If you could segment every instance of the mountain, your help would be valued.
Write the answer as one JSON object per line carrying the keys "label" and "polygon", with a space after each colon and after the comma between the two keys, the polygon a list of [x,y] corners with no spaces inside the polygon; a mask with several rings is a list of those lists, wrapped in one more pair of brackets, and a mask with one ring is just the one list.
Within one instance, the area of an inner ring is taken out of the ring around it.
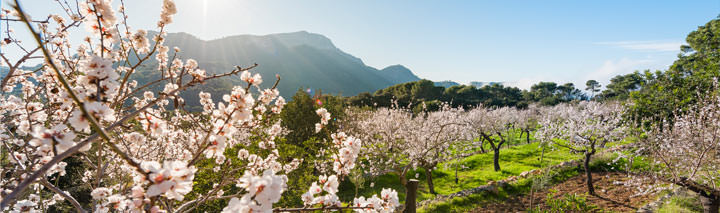
{"label": "mountain", "polygon": [[393,85],[396,84],[405,83],[407,82],[420,80],[421,79],[414,74],[407,68],[401,65],[392,65],[380,70],[380,75],[391,82]]}
{"label": "mountain", "polygon": [[445,81],[434,82],[434,85],[437,86],[441,86],[447,88],[454,86],[456,86],[461,85],[458,83],[453,81],[447,80]]}
{"label": "mountain", "polygon": [[[311,88],[316,91],[320,89],[324,93],[339,94],[350,96],[363,92],[372,92],[395,84],[420,80],[416,75],[402,65],[395,65],[387,67],[381,70],[365,65],[362,60],[342,51],[335,46],[332,41],[323,35],[302,31],[298,32],[264,35],[242,35],[232,36],[206,41],[186,33],[169,33],[166,38],[165,45],[172,47],[179,47],[181,51],[176,53],[179,57],[185,59],[192,58],[198,61],[200,68],[206,70],[208,74],[220,73],[230,71],[236,66],[246,67],[256,63],[260,65],[250,72],[259,73],[263,76],[262,88],[270,88],[275,81],[275,75],[279,74],[281,80],[278,86],[281,95],[287,98],[291,97],[299,88]],[[232,86],[240,84],[239,75],[228,78],[210,82],[200,86],[199,90],[209,90],[215,99],[223,93],[228,93]],[[175,52],[171,49],[168,55],[172,56]],[[158,32],[150,32],[150,38]],[[193,101],[188,101],[188,105],[194,105]]]}

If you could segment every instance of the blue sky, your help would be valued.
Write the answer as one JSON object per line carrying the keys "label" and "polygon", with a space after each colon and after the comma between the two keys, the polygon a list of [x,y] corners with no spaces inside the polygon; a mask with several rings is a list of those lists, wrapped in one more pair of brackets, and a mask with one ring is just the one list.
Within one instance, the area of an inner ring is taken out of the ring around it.
{"label": "blue sky", "polygon": [[[583,86],[587,79],[597,79],[604,85],[614,75],[647,69],[664,69],[673,62],[687,34],[720,14],[720,0],[686,1],[486,1],[376,0],[350,1],[322,0],[286,1],[273,0],[176,0],[179,12],[175,17],[175,21],[167,30],[171,32],[187,32],[203,39],[212,39],[239,34],[265,34],[305,30],[327,36],[341,49],[362,59],[366,64],[378,68],[396,64],[405,65],[420,77],[436,81],[451,80],[466,83],[472,81],[496,81],[513,82],[522,89],[539,81],[572,82]],[[161,0],[126,0],[131,25],[137,28],[154,29]],[[55,6],[43,0],[24,0],[22,5],[35,14],[52,11]]]}

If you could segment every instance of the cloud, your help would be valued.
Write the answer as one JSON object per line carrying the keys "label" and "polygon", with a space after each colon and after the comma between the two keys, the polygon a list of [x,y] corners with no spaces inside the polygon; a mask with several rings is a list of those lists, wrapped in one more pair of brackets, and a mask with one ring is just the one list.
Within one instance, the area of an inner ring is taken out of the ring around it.
{"label": "cloud", "polygon": [[649,51],[656,52],[660,52],[679,51],[681,46],[684,42],[668,41],[618,41],[614,42],[599,42],[595,44],[609,46],[611,46],[631,50]]}
{"label": "cloud", "polygon": [[635,59],[623,58],[619,60],[607,60],[603,63],[601,67],[587,75],[587,79],[603,80],[609,79],[617,75],[630,73],[636,70],[640,70],[648,68],[656,62],[650,59]]}
{"label": "cloud", "polygon": [[581,90],[584,90],[586,81],[590,79],[599,81],[603,86],[610,82],[611,78],[619,75],[631,73],[637,70],[654,69],[665,67],[668,65],[662,64],[662,60],[650,57],[646,58],[635,59],[631,58],[624,58],[613,60],[605,60],[596,70],[587,70],[589,72],[573,74],[567,73],[564,75],[542,75],[526,76],[512,82],[508,82],[505,86],[514,86],[523,89],[529,90],[531,86],[540,82],[554,82],[558,84],[573,83],[575,87]]}
{"label": "cloud", "polygon": [[550,75],[539,75],[527,76],[511,81],[506,81],[503,85],[508,86],[517,87],[521,89],[529,90],[531,86],[540,82],[554,82],[558,84],[573,83],[576,88],[584,91],[586,81],[591,79],[599,81],[603,87],[610,82],[610,79],[618,75],[622,75],[631,73],[640,70],[640,71],[648,69],[653,70],[662,69],[666,69],[673,61],[668,61],[662,58],[656,58],[649,56],[646,58],[623,58],[611,60],[606,60],[597,68],[593,70],[588,70],[588,72],[582,72],[573,74],[569,73]]}
{"label": "cloud", "polygon": [[517,87],[521,89],[529,90],[530,89],[532,85],[536,84],[542,81],[547,81],[546,79],[542,78],[523,78],[513,83],[515,84],[509,86],[513,86]]}

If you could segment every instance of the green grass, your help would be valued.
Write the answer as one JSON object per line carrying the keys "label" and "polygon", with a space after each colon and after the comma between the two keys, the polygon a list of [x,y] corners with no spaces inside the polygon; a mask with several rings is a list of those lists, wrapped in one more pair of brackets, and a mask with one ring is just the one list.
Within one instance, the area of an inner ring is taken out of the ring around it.
{"label": "green grass", "polygon": [[[509,197],[529,193],[531,188],[533,179],[523,179],[511,184],[507,187],[500,189],[496,192],[486,192],[472,195],[460,198],[454,198],[446,202],[436,203],[419,210],[419,212],[464,212],[478,208],[492,202],[505,202]],[[607,153],[603,155],[598,155],[594,157],[591,163],[591,169],[594,171],[622,171],[627,163],[624,159],[613,162],[617,155],[613,153]],[[570,178],[581,174],[582,170],[578,170],[576,166],[562,170],[551,172],[551,185],[562,182]],[[568,160],[573,159],[565,150],[556,150],[546,154],[546,159],[550,156],[558,155],[554,161],[550,161],[554,164]],[[643,167],[648,163],[642,159],[638,159],[632,163],[635,168]],[[531,147],[528,144],[523,146],[518,146],[517,149],[523,150]],[[616,144],[623,144],[628,142],[620,142]],[[574,156],[576,160],[581,156]],[[563,158],[568,158],[565,160],[559,160]],[[501,160],[501,167],[503,165]],[[478,156],[472,156],[471,158]]]}
{"label": "green grass", "polygon": [[659,213],[682,213],[699,212],[703,212],[703,208],[701,204],[696,195],[695,196],[683,193],[681,194],[677,194],[672,196],[666,203],[662,204],[660,208],[656,211]]}
{"label": "green grass", "polygon": [[[433,172],[433,179],[436,193],[446,195],[485,185],[490,181],[502,180],[512,176],[517,176],[523,172],[541,168],[539,159],[542,151],[537,143],[525,144],[525,139],[515,138],[510,140],[511,148],[503,148],[500,152],[500,163],[501,171],[497,172],[493,170],[493,152],[473,155],[459,160],[466,167],[458,170],[459,183],[455,184],[455,167],[452,166],[455,161],[439,165]],[[528,192],[533,181],[527,180],[520,180],[509,187],[501,190],[496,194],[481,193],[462,198],[457,198],[425,209],[431,212],[445,210],[458,211],[476,208],[481,201],[500,201],[505,199],[509,196]],[[364,186],[360,188],[357,196],[363,196],[367,197],[380,193],[382,188],[391,188],[397,190],[400,201],[404,204],[405,196],[405,188],[400,182],[397,174],[392,173],[383,175],[366,180]],[[554,149],[546,149],[544,158],[543,167],[554,165],[567,161],[582,158],[577,154],[570,154],[566,148],[556,148]],[[424,168],[408,172],[407,179],[415,178],[419,180],[418,202],[436,197],[429,193]],[[355,197],[355,187],[350,181],[342,181],[339,195],[342,200],[351,200]],[[573,168],[566,171],[560,171],[552,178],[557,182],[565,180],[578,174],[576,170]],[[634,139],[630,139],[608,144],[608,146],[613,146],[631,143]],[[596,165],[595,167],[606,167],[605,171],[611,168],[606,165]],[[374,187],[370,187],[370,183],[374,183]],[[607,158],[602,161],[607,163]],[[515,137],[520,135],[515,133]]]}
{"label": "green grass", "polygon": [[[446,168],[445,165],[439,165],[437,169],[433,171],[433,180],[435,187],[436,193],[447,195],[467,189],[478,187],[486,184],[490,181],[502,180],[511,176],[516,176],[523,172],[540,168],[539,160],[542,150],[538,148],[538,143],[520,145],[511,147],[507,149],[502,149],[500,153],[500,161],[501,171],[495,172],[493,169],[493,153],[486,153],[474,155],[461,160],[461,164],[468,168],[458,170],[459,183],[455,184],[455,168]],[[359,190],[358,196],[371,196],[380,192],[381,188],[392,188],[398,191],[400,200],[404,202],[405,196],[405,190],[399,180],[397,174],[386,174],[366,181],[365,186]],[[544,166],[554,165],[562,162],[579,158],[579,155],[574,155],[570,154],[564,149],[559,149],[555,150],[545,150]],[[434,198],[436,196],[429,193],[424,170],[418,169],[407,174],[408,179],[415,178],[416,173],[420,182],[418,192],[418,201]],[[346,181],[341,187],[341,198],[350,198],[354,197],[354,186],[350,183]],[[369,186],[371,182],[374,182],[374,187]]]}
{"label": "green grass", "polygon": [[[459,183],[455,184],[455,168],[447,168],[443,165],[440,165],[438,170],[433,171],[433,180],[436,192],[440,194],[451,194],[466,189],[478,187],[487,184],[488,181],[495,181],[518,175],[523,172],[540,168],[540,164],[539,157],[542,151],[537,143],[515,146],[508,149],[504,149],[500,151],[500,163],[501,171],[495,172],[492,167],[493,163],[493,153],[487,153],[471,156],[461,160],[460,163],[468,168],[458,170]],[[546,166],[551,165],[578,158],[578,155],[571,155],[565,150],[554,150],[550,151],[546,150],[544,161]],[[428,190],[424,171],[420,169],[419,178],[421,181],[419,192],[419,199],[422,200],[433,197]],[[412,178],[415,174],[410,174]]]}
{"label": "green grass", "polygon": [[[532,185],[532,179],[522,179],[518,181],[510,184],[507,187],[501,188],[496,192],[486,192],[470,195],[466,197],[457,197],[445,202],[435,203],[418,210],[418,212],[465,212],[493,202],[502,202],[512,196],[528,193]],[[567,168],[567,169],[559,171],[552,178],[552,183],[558,183],[580,174],[578,170],[574,168]]]}

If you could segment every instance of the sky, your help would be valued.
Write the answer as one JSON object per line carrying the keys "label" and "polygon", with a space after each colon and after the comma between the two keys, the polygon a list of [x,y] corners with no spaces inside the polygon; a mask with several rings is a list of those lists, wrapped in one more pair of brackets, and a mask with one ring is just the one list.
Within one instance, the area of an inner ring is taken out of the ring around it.
{"label": "sky", "polygon": [[[179,13],[174,16],[174,23],[167,27],[168,32],[186,32],[206,40],[241,34],[261,35],[286,32],[305,31],[325,35],[340,49],[361,59],[368,65],[380,69],[398,63],[409,68],[419,77],[435,81],[450,80],[462,83],[473,81],[500,81],[524,88],[540,81],[571,82],[582,89],[586,80],[595,79],[605,86],[614,75],[631,73],[636,70],[664,70],[674,61],[687,34],[720,15],[720,0],[674,1],[655,0],[635,1],[616,0],[598,1],[563,1],[559,0],[535,1],[493,1],[379,0],[347,1],[325,0],[282,1],[276,0],[176,0]],[[129,22],[134,28],[154,29],[159,15],[161,0],[125,0],[129,15]],[[50,0],[25,0],[20,3],[33,14],[43,14],[58,9]],[[7,0],[3,0],[3,7],[7,7]]]}

